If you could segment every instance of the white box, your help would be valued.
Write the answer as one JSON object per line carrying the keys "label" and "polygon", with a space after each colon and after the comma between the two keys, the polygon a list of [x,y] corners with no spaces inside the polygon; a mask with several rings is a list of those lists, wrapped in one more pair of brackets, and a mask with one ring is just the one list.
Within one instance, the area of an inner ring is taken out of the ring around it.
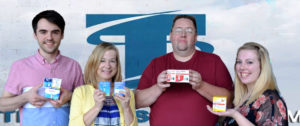
{"label": "white box", "polygon": [[226,112],[226,97],[222,96],[213,96],[213,111]]}
{"label": "white box", "polygon": [[170,69],[168,70],[167,71],[167,82],[183,83],[189,83],[189,70],[178,70]]}
{"label": "white box", "polygon": [[58,100],[60,95],[60,91],[62,80],[63,79],[55,78],[46,78],[45,77],[43,86],[44,88],[44,97],[52,99],[54,99]]}

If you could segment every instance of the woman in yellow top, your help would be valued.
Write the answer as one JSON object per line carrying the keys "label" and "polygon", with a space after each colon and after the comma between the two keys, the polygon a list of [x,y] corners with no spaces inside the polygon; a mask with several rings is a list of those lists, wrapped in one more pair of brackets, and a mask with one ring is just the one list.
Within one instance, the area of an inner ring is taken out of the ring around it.
{"label": "woman in yellow top", "polygon": [[[118,50],[114,45],[109,43],[104,42],[96,46],[89,58],[85,68],[84,73],[85,85],[76,88],[73,94],[71,103],[70,118],[69,125],[72,126],[122,126],[137,126],[137,120],[135,108],[135,104],[134,95],[132,91],[124,86],[125,91],[121,92],[124,96],[117,94],[114,95],[114,82],[122,81],[121,68]],[[105,93],[99,89],[98,85],[99,81],[107,81],[111,83],[110,92],[111,92],[110,96],[105,96]]]}

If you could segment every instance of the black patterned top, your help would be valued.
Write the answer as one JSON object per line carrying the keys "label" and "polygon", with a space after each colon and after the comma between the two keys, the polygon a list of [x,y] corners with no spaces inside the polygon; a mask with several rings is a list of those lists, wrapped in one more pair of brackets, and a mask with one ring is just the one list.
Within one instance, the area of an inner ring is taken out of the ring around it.
{"label": "black patterned top", "polygon": [[[280,96],[277,90],[267,90],[263,93],[264,94],[247,106],[246,104],[246,100],[238,109],[239,112],[255,125],[258,126],[288,126],[288,122],[287,107],[285,103],[283,98],[281,97]],[[238,126],[238,125],[234,119],[230,118],[226,118],[224,124],[226,126]]]}

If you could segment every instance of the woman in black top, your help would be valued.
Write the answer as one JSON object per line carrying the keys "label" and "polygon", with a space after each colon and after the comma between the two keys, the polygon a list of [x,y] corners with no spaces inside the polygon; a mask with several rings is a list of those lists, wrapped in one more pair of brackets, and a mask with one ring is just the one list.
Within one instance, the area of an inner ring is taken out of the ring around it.
{"label": "woman in black top", "polygon": [[236,61],[235,66],[235,96],[234,101],[235,109],[229,109],[225,112],[217,112],[213,111],[209,106],[207,106],[208,110],[212,113],[221,116],[226,116],[230,117],[225,119],[224,124],[226,126],[234,126],[239,125],[244,126],[259,125],[257,126],[264,125],[271,126],[275,125],[280,126],[284,125],[284,126],[288,125],[288,120],[287,109],[286,105],[284,101],[280,95],[272,69],[268,52],[263,46],[257,43],[253,42],[248,42],[238,49]]}

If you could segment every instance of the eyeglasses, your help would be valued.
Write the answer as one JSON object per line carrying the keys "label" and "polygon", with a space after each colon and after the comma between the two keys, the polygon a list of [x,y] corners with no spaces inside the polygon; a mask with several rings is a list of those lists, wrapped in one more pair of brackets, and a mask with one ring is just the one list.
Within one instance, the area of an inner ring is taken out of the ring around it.
{"label": "eyeglasses", "polygon": [[192,28],[185,28],[177,27],[176,29],[175,27],[173,31],[171,31],[175,34],[179,34],[178,35],[183,33],[184,32],[189,35],[191,35],[195,33],[194,29]]}

